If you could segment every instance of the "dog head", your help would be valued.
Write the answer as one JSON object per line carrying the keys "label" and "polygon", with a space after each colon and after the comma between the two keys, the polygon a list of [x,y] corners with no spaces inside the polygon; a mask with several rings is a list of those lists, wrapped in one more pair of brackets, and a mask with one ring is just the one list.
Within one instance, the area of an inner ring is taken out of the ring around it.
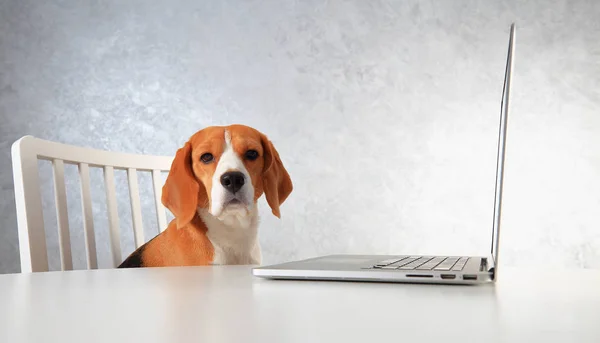
{"label": "dog head", "polygon": [[233,125],[225,127],[219,126],[205,128],[197,132],[177,152],[162,191],[162,204],[174,214],[179,229],[188,224],[194,217],[199,209],[204,209],[214,217],[222,219],[232,215],[239,216],[247,216],[255,209],[257,200],[264,194],[273,214],[280,218],[280,206],[290,194],[293,188],[289,174],[284,167],[277,151],[265,135],[254,129],[243,125]]}

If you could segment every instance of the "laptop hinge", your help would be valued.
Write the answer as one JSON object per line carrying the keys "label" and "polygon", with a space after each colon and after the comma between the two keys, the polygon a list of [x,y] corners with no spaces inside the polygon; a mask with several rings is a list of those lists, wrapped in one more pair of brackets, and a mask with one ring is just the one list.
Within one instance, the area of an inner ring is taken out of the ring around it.
{"label": "laptop hinge", "polygon": [[494,257],[490,255],[489,257],[485,259],[487,261],[486,266],[486,267],[488,271],[491,275],[492,280],[495,280],[496,276],[496,264],[494,260]]}

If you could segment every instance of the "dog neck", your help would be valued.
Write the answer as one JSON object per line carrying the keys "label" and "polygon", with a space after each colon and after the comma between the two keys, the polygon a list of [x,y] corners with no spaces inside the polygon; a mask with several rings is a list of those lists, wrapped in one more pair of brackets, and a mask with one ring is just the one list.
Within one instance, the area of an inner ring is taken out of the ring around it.
{"label": "dog neck", "polygon": [[216,217],[209,213],[207,209],[198,208],[198,215],[206,225],[207,229],[207,236],[211,242],[215,250],[215,255],[213,260],[213,264],[260,264],[261,260],[260,248],[257,235],[259,220],[258,212],[255,205],[250,209],[241,211],[226,211],[218,217]]}

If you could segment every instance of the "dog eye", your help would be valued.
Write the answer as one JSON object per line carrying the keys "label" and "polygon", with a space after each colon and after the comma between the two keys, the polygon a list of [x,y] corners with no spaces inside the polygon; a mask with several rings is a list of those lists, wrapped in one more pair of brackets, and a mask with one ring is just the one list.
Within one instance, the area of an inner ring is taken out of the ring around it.
{"label": "dog eye", "polygon": [[257,151],[255,150],[249,150],[245,153],[245,157],[250,160],[255,160],[257,159],[259,155]]}
{"label": "dog eye", "polygon": [[214,159],[213,155],[210,153],[204,153],[200,158],[202,162],[207,164],[213,161]]}

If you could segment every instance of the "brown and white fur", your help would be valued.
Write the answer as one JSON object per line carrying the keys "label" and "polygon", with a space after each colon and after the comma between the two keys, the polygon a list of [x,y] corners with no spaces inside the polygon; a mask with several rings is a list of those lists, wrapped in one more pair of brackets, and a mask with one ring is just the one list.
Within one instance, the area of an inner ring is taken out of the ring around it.
{"label": "brown and white fur", "polygon": [[280,206],[292,192],[293,186],[289,175],[282,163],[278,153],[266,136],[253,128],[241,125],[207,127],[197,132],[177,152],[162,191],[162,202],[173,214],[175,218],[164,231],[132,253],[118,268],[225,264],[261,264],[261,252],[258,240],[259,219],[256,201],[264,194],[273,214],[280,218]]}

